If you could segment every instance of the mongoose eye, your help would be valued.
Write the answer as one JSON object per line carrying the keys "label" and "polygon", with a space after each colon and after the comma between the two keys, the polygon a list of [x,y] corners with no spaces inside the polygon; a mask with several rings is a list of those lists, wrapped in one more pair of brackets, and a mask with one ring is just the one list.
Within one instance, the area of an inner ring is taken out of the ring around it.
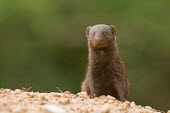
{"label": "mongoose eye", "polygon": [[93,38],[95,36],[95,32],[93,32],[92,34]]}
{"label": "mongoose eye", "polygon": [[103,32],[103,36],[106,36],[106,32]]}

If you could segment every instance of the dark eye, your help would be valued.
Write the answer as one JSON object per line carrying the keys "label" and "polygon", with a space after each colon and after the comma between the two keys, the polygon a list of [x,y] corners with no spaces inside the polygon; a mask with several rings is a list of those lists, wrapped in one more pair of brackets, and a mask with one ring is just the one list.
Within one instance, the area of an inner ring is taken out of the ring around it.
{"label": "dark eye", "polygon": [[93,32],[92,34],[93,38],[95,36],[95,32]]}
{"label": "dark eye", "polygon": [[103,32],[103,36],[106,36],[108,34],[105,32]]}

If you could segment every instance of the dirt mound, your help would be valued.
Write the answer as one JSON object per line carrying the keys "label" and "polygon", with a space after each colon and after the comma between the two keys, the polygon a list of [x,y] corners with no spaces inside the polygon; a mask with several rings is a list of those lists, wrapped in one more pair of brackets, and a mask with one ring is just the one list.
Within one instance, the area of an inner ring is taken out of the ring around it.
{"label": "dirt mound", "polygon": [[86,92],[77,93],[76,95],[72,94],[68,91],[67,91],[63,93],[54,92],[48,93],[32,92],[28,92],[22,91],[18,89],[14,90],[6,89],[0,89],[0,113],[6,113],[10,112],[19,113],[90,113],[140,113],[160,113],[160,112],[148,106],[142,107],[141,105],[137,105],[133,102],[131,102],[127,101],[123,103],[115,99],[114,97],[110,96],[105,96],[90,98],[89,97]]}

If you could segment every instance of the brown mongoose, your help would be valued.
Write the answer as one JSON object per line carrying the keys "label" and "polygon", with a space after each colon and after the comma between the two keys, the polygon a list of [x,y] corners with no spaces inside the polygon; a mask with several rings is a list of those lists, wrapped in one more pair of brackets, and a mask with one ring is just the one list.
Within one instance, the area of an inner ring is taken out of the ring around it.
{"label": "brown mongoose", "polygon": [[120,100],[121,101],[127,101],[129,83],[127,77],[125,73],[125,69],[124,64],[120,56],[116,41],[116,28],[112,25],[110,26],[102,24],[98,24],[91,27],[92,26],[87,27],[86,31],[87,41],[88,39],[89,56],[88,61],[89,59],[88,67],[85,80],[83,82],[81,87],[82,91],[88,92],[87,93],[91,96],[93,96],[110,95]]}

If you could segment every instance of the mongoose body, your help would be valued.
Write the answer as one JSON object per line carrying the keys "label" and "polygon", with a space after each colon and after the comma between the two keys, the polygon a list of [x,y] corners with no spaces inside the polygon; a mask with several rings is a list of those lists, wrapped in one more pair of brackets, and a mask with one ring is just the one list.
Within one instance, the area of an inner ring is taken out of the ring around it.
{"label": "mongoose body", "polygon": [[122,101],[126,101],[127,99],[128,91],[128,87],[129,85],[127,77],[125,73],[125,69],[124,64],[120,56],[116,41],[116,28],[112,25],[110,26],[102,24],[101,24],[90,27],[91,26],[87,27],[86,31],[87,41],[88,39],[89,56],[88,61],[89,59],[88,66],[88,67],[85,79],[82,84],[82,91],[83,91],[87,92],[90,96],[94,96],[109,95],[113,96]]}

